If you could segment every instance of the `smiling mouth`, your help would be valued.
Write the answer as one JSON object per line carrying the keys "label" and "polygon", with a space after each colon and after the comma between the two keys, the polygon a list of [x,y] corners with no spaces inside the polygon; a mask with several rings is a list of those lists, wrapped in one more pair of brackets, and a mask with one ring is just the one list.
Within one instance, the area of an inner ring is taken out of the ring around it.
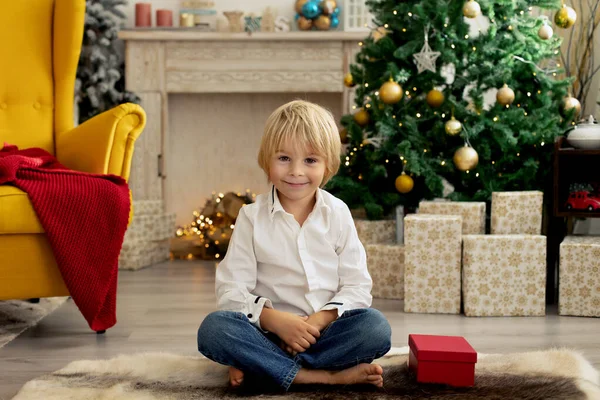
{"label": "smiling mouth", "polygon": [[294,183],[285,181],[283,181],[287,184],[294,187],[298,187],[303,186],[308,184],[308,182],[302,183]]}

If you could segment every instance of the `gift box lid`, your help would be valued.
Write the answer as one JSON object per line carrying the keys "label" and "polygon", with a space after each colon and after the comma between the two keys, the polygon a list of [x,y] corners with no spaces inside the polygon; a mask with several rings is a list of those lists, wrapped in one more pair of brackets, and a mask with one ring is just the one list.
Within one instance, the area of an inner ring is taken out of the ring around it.
{"label": "gift box lid", "polygon": [[477,363],[477,353],[464,337],[454,336],[424,335],[411,334],[409,337],[409,345],[415,354],[418,361],[433,361]]}

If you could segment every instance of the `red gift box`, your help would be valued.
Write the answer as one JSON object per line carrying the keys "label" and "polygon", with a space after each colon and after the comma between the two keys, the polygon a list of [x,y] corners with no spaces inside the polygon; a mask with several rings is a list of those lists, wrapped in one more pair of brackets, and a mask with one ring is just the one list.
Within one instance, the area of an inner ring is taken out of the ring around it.
{"label": "red gift box", "polygon": [[418,383],[437,383],[460,387],[467,387],[474,386],[475,374],[475,364],[477,360],[477,353],[473,348],[463,337],[453,336],[421,335],[410,334],[409,339],[410,352],[409,359],[409,368],[415,372]]}

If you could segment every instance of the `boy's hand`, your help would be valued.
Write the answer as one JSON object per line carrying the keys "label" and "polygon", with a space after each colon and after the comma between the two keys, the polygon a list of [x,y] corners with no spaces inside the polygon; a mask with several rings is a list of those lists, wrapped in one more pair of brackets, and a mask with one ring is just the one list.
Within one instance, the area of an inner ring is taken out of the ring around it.
{"label": "boy's hand", "polygon": [[[338,313],[336,309],[332,310],[326,310],[318,312],[308,317],[302,317],[306,322],[314,327],[319,330],[319,332],[323,331],[329,324],[337,319]],[[284,342],[281,343],[281,348],[285,351],[289,353],[294,356],[298,353],[294,350]]]}
{"label": "boy's hand", "polygon": [[316,343],[316,339],[320,336],[319,330],[306,322],[307,317],[302,317],[289,313],[267,308],[264,308],[260,317],[261,327],[266,330],[275,333],[285,344],[289,348],[297,353],[306,351],[311,345]]}
{"label": "boy's hand", "polygon": [[338,313],[337,308],[332,310],[323,310],[316,313],[308,317],[306,322],[318,329],[321,333],[329,324],[337,319]]}

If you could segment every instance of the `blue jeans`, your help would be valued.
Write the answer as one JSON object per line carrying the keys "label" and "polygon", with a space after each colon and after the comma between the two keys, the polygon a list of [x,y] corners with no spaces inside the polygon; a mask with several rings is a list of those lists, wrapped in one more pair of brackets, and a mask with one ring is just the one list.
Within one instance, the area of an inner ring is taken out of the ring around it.
{"label": "blue jeans", "polygon": [[239,369],[246,374],[268,378],[282,389],[287,391],[301,368],[325,370],[343,370],[362,363],[369,363],[387,353],[391,347],[391,326],[380,311],[370,308],[361,308],[347,311],[323,330],[316,343],[307,350],[294,356],[290,355],[279,347],[277,335],[263,333],[253,325],[243,313],[228,311],[219,311],[209,314],[202,323],[198,331],[198,350],[206,357],[218,363]]}

